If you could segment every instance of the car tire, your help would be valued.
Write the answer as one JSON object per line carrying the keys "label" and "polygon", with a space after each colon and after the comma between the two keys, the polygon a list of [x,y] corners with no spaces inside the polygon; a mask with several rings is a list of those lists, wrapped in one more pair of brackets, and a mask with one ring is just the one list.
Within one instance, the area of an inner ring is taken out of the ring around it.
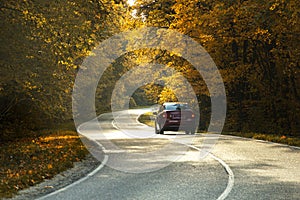
{"label": "car tire", "polygon": [[155,134],[159,134],[160,133],[159,128],[157,123],[155,121]]}
{"label": "car tire", "polygon": [[160,129],[159,133],[160,131],[160,134],[164,134],[164,130]]}
{"label": "car tire", "polygon": [[190,132],[191,131],[187,130],[186,129],[185,134],[189,134]]}
{"label": "car tire", "polygon": [[164,134],[164,130],[162,129],[161,128],[158,123],[155,122],[155,133],[158,134]]}
{"label": "car tire", "polygon": [[164,132],[163,128],[161,128],[158,124],[159,130],[159,134],[164,134]]}

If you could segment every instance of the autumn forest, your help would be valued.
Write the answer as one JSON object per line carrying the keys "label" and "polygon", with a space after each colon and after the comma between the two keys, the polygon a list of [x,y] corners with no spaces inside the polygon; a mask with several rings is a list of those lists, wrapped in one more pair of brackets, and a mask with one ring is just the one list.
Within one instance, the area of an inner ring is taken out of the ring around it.
{"label": "autumn forest", "polygon": [[[143,27],[156,27],[173,30],[188,36],[203,46],[213,59],[224,81],[227,101],[227,113],[224,132],[254,132],[268,134],[282,134],[299,138],[300,133],[300,3],[295,0],[145,0],[130,1],[114,0],[90,0],[86,1],[74,0],[47,1],[33,0],[4,0],[0,2],[1,22],[0,99],[0,141],[9,141],[26,136],[32,132],[72,121],[72,93],[75,79],[83,61],[99,43],[118,33]],[[193,66],[184,59],[165,50],[153,49],[144,49],[128,52],[120,57],[107,69],[99,82],[95,99],[98,114],[110,111],[111,93],[116,83],[124,73],[142,63],[160,63],[177,70],[191,83],[196,94],[201,112],[199,130],[206,131],[210,118],[210,99],[205,82]],[[173,90],[151,83],[137,89],[131,99],[131,107],[148,106],[166,101],[176,101]],[[168,77],[161,81],[176,81],[176,77]]]}

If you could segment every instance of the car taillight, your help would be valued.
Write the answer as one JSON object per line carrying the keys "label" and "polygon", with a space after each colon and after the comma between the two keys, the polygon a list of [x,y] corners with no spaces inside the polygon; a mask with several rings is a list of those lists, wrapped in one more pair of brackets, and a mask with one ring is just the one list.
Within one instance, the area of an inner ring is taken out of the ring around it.
{"label": "car taillight", "polygon": [[195,114],[192,114],[191,117],[194,118],[195,116]]}
{"label": "car taillight", "polygon": [[165,114],[163,114],[162,117],[165,118],[168,116]]}

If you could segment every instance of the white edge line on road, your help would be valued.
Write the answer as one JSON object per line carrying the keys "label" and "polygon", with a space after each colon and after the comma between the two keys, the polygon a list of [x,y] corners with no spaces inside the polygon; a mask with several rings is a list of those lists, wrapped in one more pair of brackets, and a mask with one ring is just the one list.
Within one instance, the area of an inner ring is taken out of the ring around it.
{"label": "white edge line on road", "polygon": [[[35,200],[42,200],[52,196],[68,189],[84,181],[94,175],[103,168],[106,164],[108,160],[108,155],[104,155],[104,159],[98,167],[84,177],[74,182],[67,186],[41,197],[40,197]],[[227,187],[226,188],[223,192],[218,198],[217,200],[224,200],[228,195],[231,191],[234,185],[234,175],[232,170],[231,169],[224,161],[210,153],[209,154],[210,156],[217,161],[223,166],[227,173],[229,178],[228,179]],[[197,147],[192,145],[184,144],[185,145],[196,150],[201,151],[201,149]],[[94,141],[95,143],[104,150],[106,149],[100,144],[100,143],[95,140]],[[112,125],[117,129],[119,129],[115,124],[113,119],[112,121]],[[82,135],[84,135],[80,133],[80,127],[84,124],[82,124],[78,127],[77,131]],[[136,119],[137,122],[141,124],[138,120],[139,115]]]}
{"label": "white edge line on road", "polygon": [[[233,188],[234,184],[234,174],[232,170],[231,169],[228,164],[227,164],[221,159],[217,157],[211,153],[208,154],[211,156],[211,157],[222,165],[228,175],[228,180],[226,189],[223,192],[217,199],[218,200],[224,200],[229,194]],[[202,151],[201,149],[195,146],[182,143],[179,144],[183,144],[198,151]],[[139,123],[138,119],[143,113],[141,115],[140,113],[136,119],[136,122],[140,124],[144,124],[140,122]],[[114,126],[113,122],[112,123]]]}
{"label": "white edge line on road", "polygon": [[[212,158],[220,163],[224,168],[228,175],[228,180],[226,189],[223,192],[217,199],[218,200],[223,200],[228,196],[232,189],[234,185],[234,174],[230,167],[221,159],[217,157],[211,153],[208,154],[212,157]],[[186,144],[185,145],[196,150],[201,151],[201,149],[195,146]]]}
{"label": "white edge line on road", "polygon": [[[91,172],[82,178],[72,183],[71,184],[59,189],[44,196],[38,198],[35,200],[42,200],[52,196],[68,189],[80,183],[81,183],[87,179],[94,175],[102,169],[106,164],[108,160],[108,155],[104,155],[104,158],[100,165],[95,169]],[[100,143],[95,140],[93,140],[98,146],[102,148],[103,152],[105,149]],[[78,129],[77,130],[79,134],[84,135],[80,133],[80,128],[82,124],[78,127]]]}
{"label": "white edge line on road", "polygon": [[[222,165],[228,175],[228,180],[226,188],[223,192],[217,199],[218,200],[224,200],[229,194],[233,188],[234,184],[234,174],[230,167],[221,159],[215,156],[211,153],[208,154],[211,156],[211,157]],[[185,145],[196,150],[201,151],[202,151],[201,149],[195,146],[182,143],[179,143]],[[138,124],[142,124],[146,126],[148,126],[138,121],[138,118],[144,113],[140,114],[136,117],[136,121]],[[112,120],[111,124],[117,129],[119,129],[119,126],[118,128],[116,124],[115,126],[115,120]]]}
{"label": "white edge line on road", "polygon": [[294,149],[300,150],[300,147],[288,145],[288,144],[279,143],[263,140],[251,138],[242,137],[238,136],[230,135],[223,135],[221,134],[219,135],[223,137],[234,138],[246,140],[254,141],[262,143],[271,144],[277,145],[279,146],[288,147]]}
{"label": "white edge line on road", "polygon": [[228,174],[228,179],[227,186],[225,190],[223,192],[218,198],[217,200],[224,200],[229,194],[233,188],[234,184],[234,174],[230,167],[221,159],[210,153],[208,154],[214,159],[218,161],[225,169]]}
{"label": "white edge line on road", "polygon": [[118,128],[116,124],[115,125],[115,120],[112,120],[111,125],[112,123],[112,125],[115,129],[119,130],[119,126]]}

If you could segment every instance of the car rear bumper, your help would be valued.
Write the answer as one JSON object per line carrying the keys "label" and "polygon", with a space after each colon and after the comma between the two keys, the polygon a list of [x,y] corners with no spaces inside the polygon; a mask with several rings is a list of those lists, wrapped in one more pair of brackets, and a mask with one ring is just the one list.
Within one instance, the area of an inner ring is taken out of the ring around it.
{"label": "car rear bumper", "polygon": [[195,121],[192,120],[188,121],[189,120],[185,121],[168,120],[163,124],[163,130],[169,131],[186,130],[191,130],[195,129]]}

